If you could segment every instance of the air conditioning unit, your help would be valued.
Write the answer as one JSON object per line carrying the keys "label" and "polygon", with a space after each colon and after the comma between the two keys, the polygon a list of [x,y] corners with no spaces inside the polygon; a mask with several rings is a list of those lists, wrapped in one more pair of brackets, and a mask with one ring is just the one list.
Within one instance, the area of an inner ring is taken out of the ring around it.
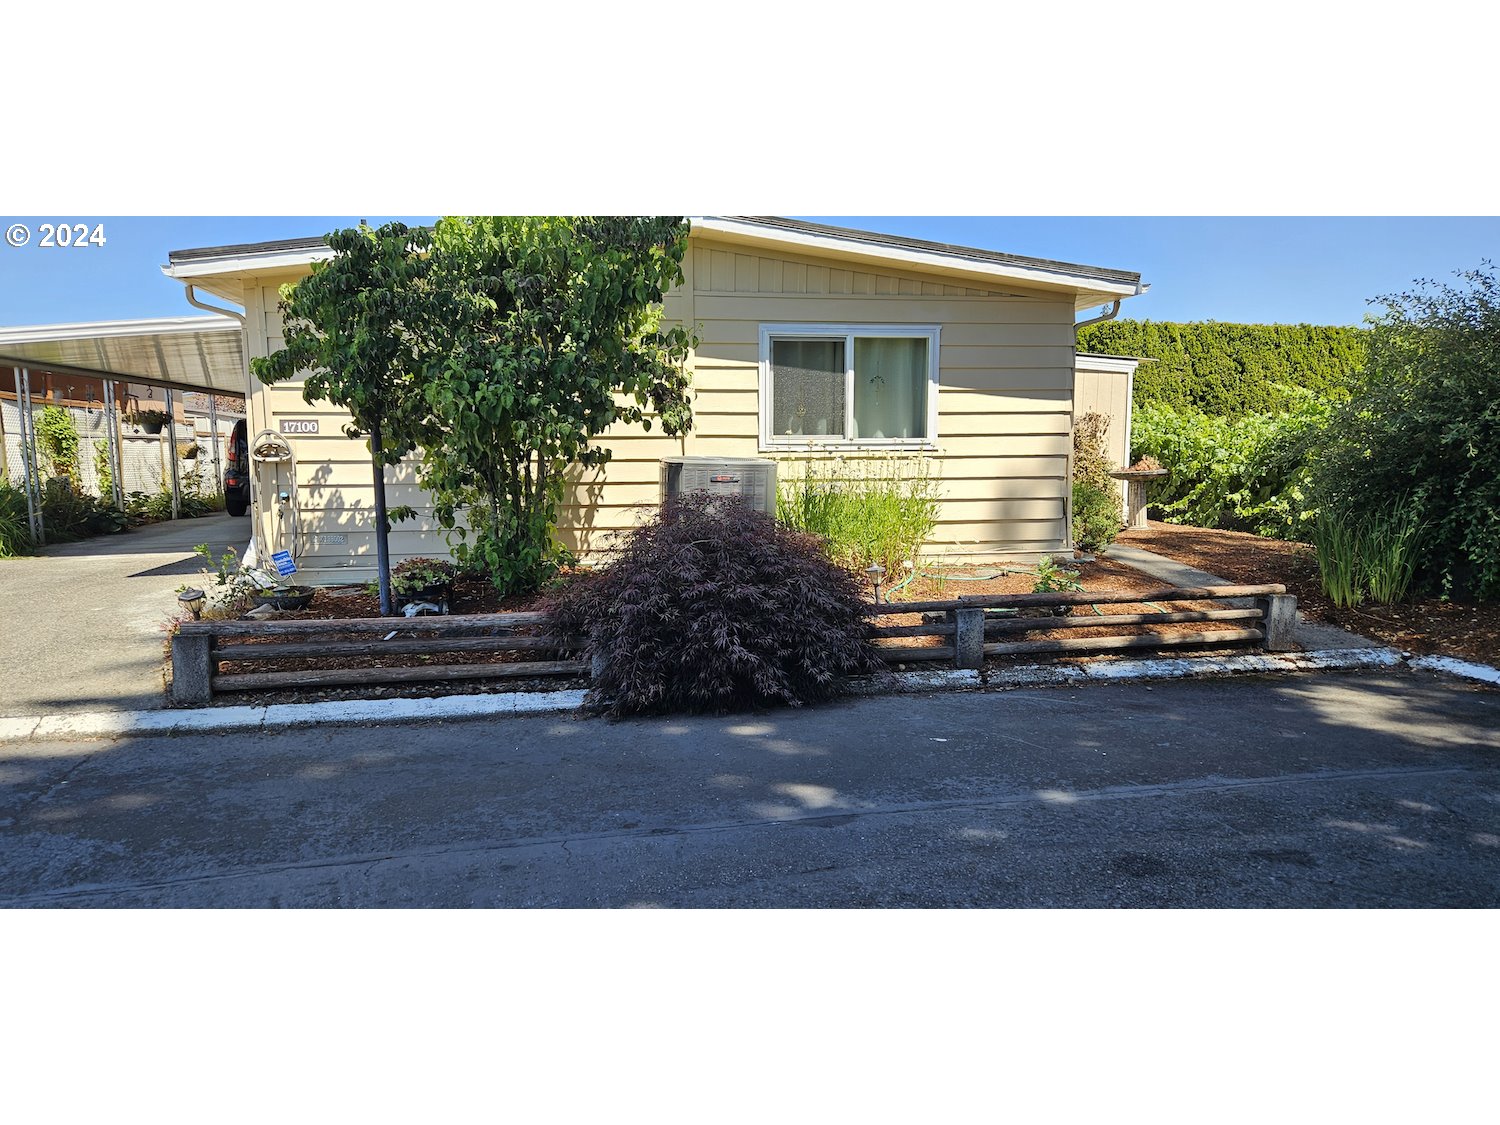
{"label": "air conditioning unit", "polygon": [[714,495],[738,495],[751,508],[774,517],[776,509],[776,466],[774,461],[760,458],[729,458],[680,456],[663,458],[660,466],[661,500],[681,494],[701,491]]}

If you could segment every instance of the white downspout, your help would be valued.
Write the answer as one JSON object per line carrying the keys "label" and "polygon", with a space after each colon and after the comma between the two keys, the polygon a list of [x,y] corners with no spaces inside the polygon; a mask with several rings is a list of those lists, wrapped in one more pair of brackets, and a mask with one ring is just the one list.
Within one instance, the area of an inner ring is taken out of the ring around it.
{"label": "white downspout", "polygon": [[247,322],[245,314],[228,309],[207,304],[197,298],[194,285],[187,283],[185,287],[185,298],[190,305],[205,311],[219,315],[229,316],[237,320],[243,328]]}
{"label": "white downspout", "polygon": [[1108,311],[1098,316],[1075,322],[1075,337],[1078,330],[1090,325],[1114,319],[1119,314],[1122,303],[1122,299],[1115,299]]}

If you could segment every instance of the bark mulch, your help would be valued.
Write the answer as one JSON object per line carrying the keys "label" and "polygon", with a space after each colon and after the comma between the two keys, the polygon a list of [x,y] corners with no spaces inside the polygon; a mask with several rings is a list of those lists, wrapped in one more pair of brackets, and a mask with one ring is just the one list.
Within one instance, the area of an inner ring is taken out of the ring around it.
{"label": "bark mulch", "polygon": [[1148,529],[1124,531],[1118,540],[1209,572],[1236,584],[1281,582],[1298,598],[1298,608],[1311,620],[1330,623],[1409,652],[1444,655],[1493,665],[1500,661],[1500,603],[1453,603],[1428,596],[1397,606],[1364,605],[1356,609],[1337,609],[1322,595],[1313,548],[1307,544],[1268,539],[1246,533],[1184,526],[1151,521]]}

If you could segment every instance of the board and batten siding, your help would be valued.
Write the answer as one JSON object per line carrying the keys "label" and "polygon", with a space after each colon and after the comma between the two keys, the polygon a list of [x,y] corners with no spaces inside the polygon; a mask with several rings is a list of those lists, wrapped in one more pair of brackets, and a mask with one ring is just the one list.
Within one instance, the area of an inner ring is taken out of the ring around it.
{"label": "board and batten siding", "polygon": [[[572,470],[559,517],[559,538],[579,555],[597,557],[656,508],[659,492],[659,460],[665,456],[769,456],[794,462],[810,455],[762,451],[759,434],[759,329],[764,322],[941,325],[937,450],[894,456],[928,458],[941,495],[938,523],[926,553],[952,561],[1026,560],[1069,547],[1067,520],[1074,388],[1074,307],[1067,296],[987,291],[947,283],[939,276],[840,267],[835,260],[747,249],[694,235],[684,265],[685,282],[665,297],[665,319],[694,326],[701,341],[691,357],[694,430],[681,438],[620,424],[596,439],[614,454],[605,467]],[[278,429],[280,418],[319,418],[320,434],[287,436],[298,458],[298,510],[305,544],[300,566],[311,581],[363,580],[373,575],[373,495],[363,443],[343,437],[344,411],[302,403],[300,379],[269,388],[250,382],[250,430]],[[416,486],[414,468],[405,464],[387,471],[390,504],[411,504],[419,516],[392,529],[392,559],[447,551],[427,496]],[[276,288],[294,276],[256,279],[245,286],[249,355],[267,354],[282,344]]]}
{"label": "board and batten siding", "polygon": [[[1110,356],[1108,361],[1082,354],[1077,357],[1074,397],[1074,416],[1078,419],[1091,412],[1102,414],[1110,420],[1106,436],[1106,454],[1117,470],[1131,463],[1129,444],[1133,364]],[[1123,514],[1128,484],[1121,480],[1119,487]]]}

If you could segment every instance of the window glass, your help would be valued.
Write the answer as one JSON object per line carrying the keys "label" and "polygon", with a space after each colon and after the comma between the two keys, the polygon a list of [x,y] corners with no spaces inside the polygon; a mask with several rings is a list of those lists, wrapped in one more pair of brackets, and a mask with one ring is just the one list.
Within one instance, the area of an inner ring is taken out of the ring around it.
{"label": "window glass", "polygon": [[846,436],[846,364],[844,339],[772,339],[771,344],[772,408],[772,434],[779,436]]}
{"label": "window glass", "polygon": [[924,338],[855,337],[853,393],[854,415],[854,437],[864,439],[926,439],[928,378],[928,340]]}

